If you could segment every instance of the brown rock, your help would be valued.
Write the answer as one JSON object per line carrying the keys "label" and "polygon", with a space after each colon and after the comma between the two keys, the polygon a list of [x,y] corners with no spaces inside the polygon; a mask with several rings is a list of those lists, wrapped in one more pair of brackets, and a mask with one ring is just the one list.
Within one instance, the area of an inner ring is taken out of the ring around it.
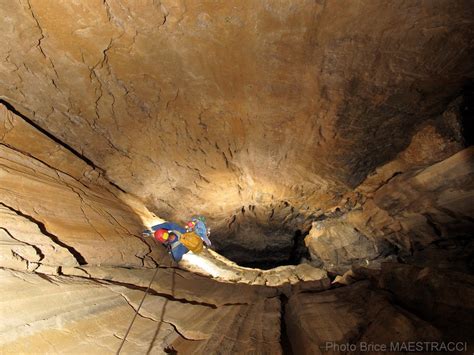
{"label": "brown rock", "polygon": [[5,40],[0,52],[2,98],[106,171],[113,182],[143,198],[163,217],[180,220],[193,213],[206,213],[220,225],[242,206],[259,205],[270,211],[285,200],[300,211],[324,209],[337,202],[339,196],[360,183],[371,170],[395,157],[409,142],[418,124],[438,116],[458,93],[466,78],[472,76],[472,7],[470,1],[383,4],[369,2],[342,4],[299,0],[291,3],[251,2],[243,4],[204,2],[190,4],[146,1],[127,3],[117,0],[81,2],[59,1],[47,4],[34,0],[27,2],[2,2],[0,10],[9,19],[0,25]]}
{"label": "brown rock", "polygon": [[329,221],[314,222],[309,235],[305,239],[313,259],[322,261],[325,269],[332,272],[343,273],[350,269],[352,265],[363,264],[367,265],[373,260],[381,256],[384,252],[384,245],[368,238],[351,225],[339,220]]}
{"label": "brown rock", "polygon": [[375,190],[371,196],[362,202],[359,208],[355,208],[342,216],[315,223],[306,241],[312,254],[322,259],[330,267],[337,271],[338,266],[343,268],[339,272],[347,270],[352,263],[367,256],[367,260],[373,259],[383,251],[389,253],[390,249],[379,248],[377,244],[386,240],[407,255],[417,250],[421,250],[436,242],[456,237],[469,237],[474,226],[470,216],[474,215],[472,200],[474,165],[474,148],[470,147],[442,161],[422,169],[417,169],[397,175]]}
{"label": "brown rock", "polygon": [[[0,348],[7,353],[115,353],[155,269],[159,268],[124,348],[124,353],[281,353],[285,334],[280,334],[283,294],[289,297],[285,318],[294,353],[320,353],[326,341],[360,343],[472,338],[472,286],[469,241],[472,237],[474,152],[469,132],[472,107],[474,8],[469,0],[428,2],[318,2],[307,0],[238,2],[205,0],[200,2],[92,0],[86,2],[25,0],[0,2],[2,44],[0,48],[0,311]],[[161,246],[140,237],[141,230],[165,219],[180,222],[195,213],[208,215],[215,248],[248,263],[295,263],[308,257],[300,242],[316,220],[307,241],[313,254],[332,272],[354,271],[338,281],[351,285],[321,292],[331,286],[326,271],[309,265],[288,265],[267,271],[242,268],[207,251],[195,259],[191,253],[178,269]],[[378,270],[387,250],[380,246],[388,242],[399,259],[419,266],[389,264]],[[363,277],[394,293],[373,289]]]}
{"label": "brown rock", "polygon": [[[0,330],[0,343],[3,351],[7,353],[18,352],[46,352],[61,349],[65,351],[79,353],[116,352],[126,331],[143,296],[143,291],[138,291],[126,286],[110,285],[91,280],[62,277],[42,277],[32,274],[0,270],[2,282],[0,286],[4,301],[0,303],[0,310],[4,318]],[[279,342],[280,332],[279,320],[280,316],[279,300],[275,299],[262,299],[252,304],[241,304],[217,306],[188,302],[170,297],[148,294],[123,347],[123,352],[163,352],[167,347],[180,349],[182,345],[179,339],[196,341],[191,349],[195,351],[215,352],[217,351],[282,353]],[[251,335],[252,342],[247,341]]]}
{"label": "brown rock", "polygon": [[384,344],[389,350],[390,342],[419,341],[423,339],[427,341],[439,340],[441,336],[438,330],[428,323],[400,308],[391,304],[390,300],[385,294],[370,290],[367,282],[358,282],[352,285],[318,293],[303,293],[292,296],[287,304],[285,315],[286,327],[293,352],[300,354],[337,354],[343,352],[362,352],[364,344]]}
{"label": "brown rock", "polygon": [[448,272],[433,268],[422,268],[410,265],[391,263],[383,264],[381,276],[379,280],[379,286],[392,292],[399,303],[412,310],[444,331],[449,337],[463,341],[473,338],[474,320],[474,279],[472,275],[452,271]]}

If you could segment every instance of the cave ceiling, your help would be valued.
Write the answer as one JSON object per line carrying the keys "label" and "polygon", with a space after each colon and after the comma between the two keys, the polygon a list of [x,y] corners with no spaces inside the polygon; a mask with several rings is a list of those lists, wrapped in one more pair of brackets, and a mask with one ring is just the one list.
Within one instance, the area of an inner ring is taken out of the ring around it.
{"label": "cave ceiling", "polygon": [[440,115],[474,75],[473,8],[471,1],[442,1],[431,3],[358,1],[344,2],[305,1],[123,1],[119,0],[59,1],[0,1],[2,42],[0,49],[0,94],[2,99],[66,145],[91,161],[117,186],[140,197],[160,216],[181,220],[196,212],[227,223],[236,210],[253,211],[259,221],[270,215],[284,220],[290,212],[311,213],[325,210],[338,202],[342,195],[359,185],[372,170],[393,158],[408,145],[418,126]]}

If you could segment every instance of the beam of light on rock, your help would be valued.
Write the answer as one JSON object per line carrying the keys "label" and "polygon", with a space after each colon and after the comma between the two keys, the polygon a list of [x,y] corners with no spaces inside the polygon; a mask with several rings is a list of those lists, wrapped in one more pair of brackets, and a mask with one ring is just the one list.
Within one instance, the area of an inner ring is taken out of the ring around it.
{"label": "beam of light on rock", "polygon": [[190,252],[183,256],[182,262],[183,260],[187,266],[195,271],[200,271],[210,275],[213,277],[217,277],[221,275],[220,268],[209,260],[205,258]]}

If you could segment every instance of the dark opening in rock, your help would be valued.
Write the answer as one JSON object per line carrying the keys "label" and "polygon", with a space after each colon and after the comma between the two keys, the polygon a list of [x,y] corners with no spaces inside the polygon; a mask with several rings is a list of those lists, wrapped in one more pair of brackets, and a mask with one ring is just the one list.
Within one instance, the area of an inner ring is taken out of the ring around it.
{"label": "dark opening in rock", "polygon": [[268,269],[284,265],[294,265],[299,264],[302,258],[309,258],[309,253],[304,243],[304,239],[307,234],[299,230],[292,230],[288,228],[282,228],[277,223],[273,224],[267,224],[259,223],[254,218],[235,219],[230,230],[217,230],[213,235],[213,241],[216,251],[241,266],[264,269]]}

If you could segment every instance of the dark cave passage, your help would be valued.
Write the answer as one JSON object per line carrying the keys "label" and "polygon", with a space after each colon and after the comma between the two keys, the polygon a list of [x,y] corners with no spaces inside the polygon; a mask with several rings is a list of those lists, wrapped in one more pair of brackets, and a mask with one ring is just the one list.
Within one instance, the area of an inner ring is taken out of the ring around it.
{"label": "dark cave passage", "polygon": [[[269,222],[258,221],[255,217],[248,216],[243,213],[240,217],[233,220],[230,230],[222,228],[214,231],[214,249],[222,255],[241,266],[266,270],[285,265],[297,265],[303,260],[310,260],[309,252],[304,241],[309,232],[303,233],[300,229],[293,230],[288,227],[282,227],[283,223],[275,219],[273,215]],[[286,225],[291,224],[292,220],[287,220]]]}
{"label": "dark cave passage", "polygon": [[[233,246],[231,251],[229,248],[222,248],[215,250],[227,257],[241,266],[266,270],[285,265],[298,265],[303,259],[308,260],[310,259],[308,248],[304,245],[304,239],[308,233],[304,234],[298,229],[294,234],[291,243],[281,249],[275,249],[270,246],[262,250],[243,249],[239,250],[239,247]],[[238,256],[244,254],[247,256],[241,260]],[[247,261],[249,257],[253,261]],[[238,253],[240,255],[234,255]]]}

